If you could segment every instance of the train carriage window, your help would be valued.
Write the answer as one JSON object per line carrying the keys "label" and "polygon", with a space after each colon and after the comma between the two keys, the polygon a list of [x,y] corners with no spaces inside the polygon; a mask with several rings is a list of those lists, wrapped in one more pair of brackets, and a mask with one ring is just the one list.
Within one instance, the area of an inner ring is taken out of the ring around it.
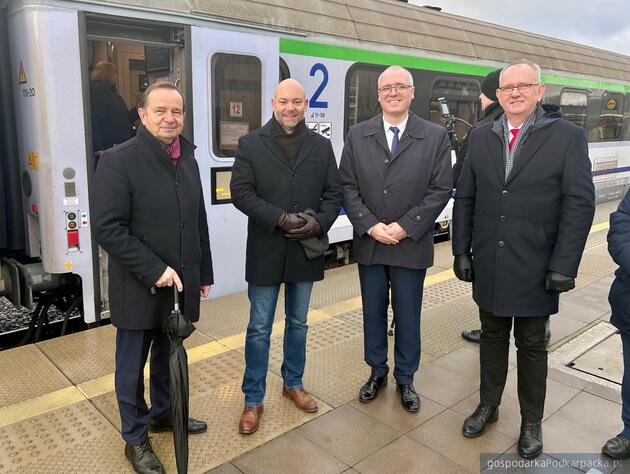
{"label": "train carriage window", "polygon": [[605,92],[602,101],[602,106],[600,114],[598,130],[600,140],[619,139],[621,134],[623,118],[623,100],[624,98],[622,94]]}
{"label": "train carriage window", "polygon": [[[480,87],[478,81],[451,77],[440,77],[434,82],[429,114],[430,120],[443,126],[445,122],[442,115],[439,103],[437,99],[444,96],[447,100],[451,114],[455,117],[464,120],[470,125],[474,125],[481,112],[479,99],[480,91]],[[455,130],[458,138],[463,140],[469,130],[468,126],[463,123],[458,121],[455,125]]]}
{"label": "train carriage window", "polygon": [[212,56],[211,66],[212,76],[213,132],[212,148],[216,157],[233,157],[239,138],[247,133],[260,127],[262,110],[261,102],[262,90],[262,71],[261,62],[257,57],[223,53],[217,53]]}
{"label": "train carriage window", "polygon": [[587,116],[588,95],[586,91],[568,90],[566,89],[561,92],[560,103],[563,118],[583,128],[586,128]]}
{"label": "train carriage window", "polygon": [[355,64],[350,68],[346,77],[346,83],[345,134],[351,126],[368,119],[378,114],[381,110],[378,101],[378,78],[385,68],[384,66],[375,66],[363,64]]}

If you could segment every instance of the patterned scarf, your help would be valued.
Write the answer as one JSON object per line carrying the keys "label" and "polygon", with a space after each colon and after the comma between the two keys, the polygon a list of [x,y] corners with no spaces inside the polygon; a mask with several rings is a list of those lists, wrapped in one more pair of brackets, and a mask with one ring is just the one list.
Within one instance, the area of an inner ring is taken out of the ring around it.
{"label": "patterned scarf", "polygon": [[180,138],[176,137],[171,144],[164,149],[165,153],[169,156],[173,165],[176,166],[181,155]]}
{"label": "patterned scarf", "polygon": [[505,181],[507,181],[513,166],[515,156],[520,143],[524,139],[528,129],[536,120],[536,108],[533,112],[521,126],[510,150],[509,144],[510,138],[510,131],[506,114],[503,114],[502,119],[504,134],[504,144],[506,160],[505,167]]}

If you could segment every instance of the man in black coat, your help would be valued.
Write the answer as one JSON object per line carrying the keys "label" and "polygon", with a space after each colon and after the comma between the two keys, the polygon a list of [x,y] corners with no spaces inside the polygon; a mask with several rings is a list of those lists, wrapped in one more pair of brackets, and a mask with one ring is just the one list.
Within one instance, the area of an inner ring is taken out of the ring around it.
{"label": "man in black coat", "polygon": [[366,403],[375,399],[380,388],[386,384],[388,372],[387,315],[390,287],[395,324],[395,360],[394,375],[404,409],[411,412],[419,411],[420,400],[413,385],[414,376],[419,367],[420,355],[420,318],[423,284],[427,268],[433,264],[433,232],[436,219],[448,201],[452,187],[451,156],[450,142],[445,128],[422,119],[409,112],[411,102],[414,96],[413,76],[401,66],[390,66],[378,78],[378,97],[383,113],[351,127],[346,138],[340,166],[344,196],[344,207],[354,229],[353,252],[359,266],[363,312],[365,361],[371,369],[371,376],[359,391],[359,401]]}
{"label": "man in black coat", "polygon": [[[121,434],[126,443],[125,454],[136,472],[157,473],[165,472],[148,439],[147,432],[171,430],[169,390],[169,339],[161,330],[161,324],[173,307],[173,285],[183,292],[183,312],[190,321],[198,321],[200,296],[206,297],[214,281],[204,200],[198,166],[193,154],[194,146],[180,135],[184,122],[184,99],[172,83],[161,82],[151,85],[145,92],[138,111],[143,124],[134,138],[103,153],[94,178],[91,197],[94,237],[109,255],[109,289],[111,322],[117,328],[115,388],[122,422]],[[144,397],[143,369],[151,349],[150,381],[151,411],[147,407]],[[189,418],[189,433],[198,433],[207,430],[206,423]]]}
{"label": "man in black coat", "polygon": [[614,261],[619,267],[615,272],[615,279],[610,287],[609,300],[612,312],[610,322],[619,330],[623,349],[623,361],[624,371],[621,390],[622,404],[622,411],[621,415],[624,426],[623,431],[616,436],[608,440],[602,448],[602,452],[615,459],[625,459],[630,457],[630,191],[619,205],[617,211],[610,214],[610,227],[607,238],[608,242],[608,250]]}
{"label": "man in black coat", "polygon": [[280,285],[285,284],[285,312],[284,358],[281,371],[284,383],[282,395],[292,400],[298,408],[308,412],[315,412],[318,408],[314,399],[304,390],[302,382],[306,353],[307,315],[313,282],[324,278],[324,252],[327,247],[326,234],[338,216],[341,204],[341,189],[336,161],[330,141],[308,129],[304,121],[304,114],[308,104],[302,85],[294,79],[287,79],[278,85],[272,100],[273,116],[263,127],[240,138],[232,171],[231,194],[234,205],[249,217],[246,260],[246,275],[250,305],[250,316],[245,345],[245,370],[242,387],[245,398],[245,405],[239,424],[239,433],[252,434],[258,429],[265,394],[271,332]]}
{"label": "man in black coat", "polygon": [[479,307],[482,330],[480,352],[481,377],[479,406],[464,423],[463,434],[468,437],[481,436],[489,423],[496,421],[507,374],[510,331],[513,320],[518,366],[518,392],[522,419],[518,450],[524,458],[534,458],[542,452],[542,420],[546,388],[547,354],[544,338],[546,316],[558,312],[558,293],[572,289],[594,213],[594,193],[587,142],[584,130],[561,118],[556,107],[539,105],[545,89],[540,80],[540,67],[526,60],[520,60],[502,70],[497,95],[505,113],[495,121],[476,128],[471,132],[468,151],[457,186],[453,218],[453,236],[454,272],[459,279],[473,282],[473,297]]}

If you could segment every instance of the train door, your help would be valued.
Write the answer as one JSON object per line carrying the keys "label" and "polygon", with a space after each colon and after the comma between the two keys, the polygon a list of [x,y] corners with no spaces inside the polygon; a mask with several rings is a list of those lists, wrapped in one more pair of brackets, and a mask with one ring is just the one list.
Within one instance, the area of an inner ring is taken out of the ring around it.
{"label": "train door", "polygon": [[239,137],[258,128],[272,116],[271,99],[278,81],[279,61],[278,37],[262,33],[256,34],[191,26],[192,78],[192,93],[194,105],[194,132],[197,159],[201,172],[209,225],[215,281],[211,296],[216,297],[245,289],[244,271],[247,228],[247,218],[231,204],[229,185],[234,156]]}
{"label": "train door", "polygon": [[[88,172],[91,176],[103,151],[132,137],[139,125],[137,106],[145,89],[152,83],[165,80],[175,83],[186,98],[185,30],[180,26],[133,19],[96,15],[85,16],[85,29],[83,63],[84,84],[89,91],[90,100],[85,102],[87,139]],[[105,317],[109,315],[107,254],[93,242],[95,253],[93,257],[94,266],[97,270],[95,280],[98,284],[96,289],[101,316]],[[188,123],[183,134],[191,137],[192,127]],[[92,200],[106,198],[101,196],[91,196]]]}

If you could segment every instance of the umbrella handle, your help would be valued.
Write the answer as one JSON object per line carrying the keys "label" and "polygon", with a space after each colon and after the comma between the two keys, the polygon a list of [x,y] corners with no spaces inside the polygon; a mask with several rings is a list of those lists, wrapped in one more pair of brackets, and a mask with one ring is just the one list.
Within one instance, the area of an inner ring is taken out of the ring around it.
{"label": "umbrella handle", "polygon": [[175,311],[179,311],[180,310],[179,293],[179,292],[176,285],[174,284],[173,283],[174,297],[174,307]]}

